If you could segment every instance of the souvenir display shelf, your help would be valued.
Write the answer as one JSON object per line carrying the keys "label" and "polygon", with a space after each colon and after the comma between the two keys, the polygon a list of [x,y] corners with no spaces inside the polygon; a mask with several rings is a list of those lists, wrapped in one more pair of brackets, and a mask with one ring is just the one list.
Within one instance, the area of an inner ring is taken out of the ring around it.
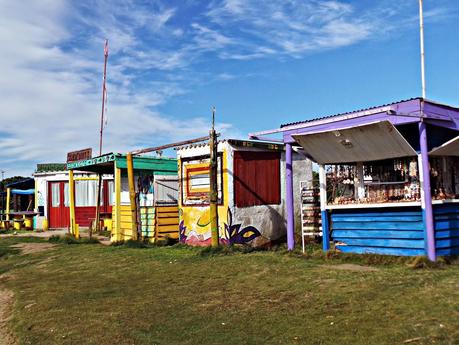
{"label": "souvenir display shelf", "polygon": [[306,238],[310,239],[314,239],[317,237],[322,236],[321,220],[320,203],[320,192],[318,187],[314,187],[312,182],[300,181],[301,215],[302,244],[303,252],[305,251],[305,242]]}
{"label": "souvenir display shelf", "polygon": [[[418,163],[415,157],[387,160],[376,162],[369,162],[361,164],[337,165],[327,165],[327,209],[368,208],[386,207],[421,206],[421,193]],[[434,204],[459,202],[459,177],[459,160],[455,157],[438,157],[430,159],[430,176],[432,188],[432,197]]]}

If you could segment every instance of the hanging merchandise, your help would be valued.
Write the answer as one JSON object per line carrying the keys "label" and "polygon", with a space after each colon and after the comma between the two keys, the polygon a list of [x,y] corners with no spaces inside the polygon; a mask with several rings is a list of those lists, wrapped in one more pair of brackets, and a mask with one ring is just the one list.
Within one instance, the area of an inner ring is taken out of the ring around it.
{"label": "hanging merchandise", "polygon": [[[333,205],[349,204],[382,203],[413,201],[419,201],[420,197],[420,191],[418,177],[418,167],[416,159],[406,158],[399,158],[380,161],[371,162],[363,164],[365,197],[357,199],[357,194],[356,165],[337,165],[331,166],[327,171],[327,190],[329,203]],[[441,197],[448,194],[444,192]]]}
{"label": "hanging merchandise", "polygon": [[418,174],[418,170],[417,163],[415,159],[412,159],[409,165],[409,176],[412,177],[416,177]]}

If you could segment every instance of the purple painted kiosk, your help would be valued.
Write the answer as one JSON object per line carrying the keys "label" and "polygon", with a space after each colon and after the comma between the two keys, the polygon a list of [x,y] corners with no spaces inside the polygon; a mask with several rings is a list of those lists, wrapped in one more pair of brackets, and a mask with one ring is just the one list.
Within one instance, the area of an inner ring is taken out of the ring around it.
{"label": "purple painted kiosk", "polygon": [[344,252],[401,255],[427,255],[430,260],[435,260],[437,255],[459,255],[459,109],[420,98],[415,98],[381,106],[310,120],[282,125],[280,129],[252,134],[253,139],[267,134],[282,133],[287,152],[286,194],[288,242],[289,250],[294,248],[294,237],[292,165],[289,159],[291,150],[299,146],[307,157],[319,164],[320,194],[323,231],[323,249],[328,250],[332,241],[336,249]]}

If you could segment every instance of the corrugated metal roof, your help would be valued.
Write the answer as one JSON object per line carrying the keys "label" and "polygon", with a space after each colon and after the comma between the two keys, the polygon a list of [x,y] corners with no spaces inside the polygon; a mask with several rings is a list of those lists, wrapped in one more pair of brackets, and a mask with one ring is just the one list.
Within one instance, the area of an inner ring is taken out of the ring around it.
{"label": "corrugated metal roof", "polygon": [[[232,145],[241,147],[243,146],[248,147],[252,146],[250,144],[254,144],[253,146],[260,145],[260,148],[264,148],[272,150],[282,150],[284,145],[283,143],[279,142],[274,142],[262,140],[238,139],[232,139],[228,138],[226,139],[222,139],[218,141],[218,145],[222,143],[227,142]],[[207,146],[210,144],[207,142],[199,142],[201,143],[192,144],[175,148],[174,150],[179,151],[181,150]]]}
{"label": "corrugated metal roof", "polygon": [[[295,125],[312,122],[319,120],[348,115],[355,113],[367,111],[383,107],[394,105],[411,101],[416,100],[422,100],[422,97],[415,97],[409,99],[401,100],[399,101],[372,107],[341,113],[319,117],[314,117],[316,118],[301,121],[283,124],[280,127],[282,128],[290,126]],[[425,101],[432,103],[447,106],[447,105],[442,104],[426,100]]]}

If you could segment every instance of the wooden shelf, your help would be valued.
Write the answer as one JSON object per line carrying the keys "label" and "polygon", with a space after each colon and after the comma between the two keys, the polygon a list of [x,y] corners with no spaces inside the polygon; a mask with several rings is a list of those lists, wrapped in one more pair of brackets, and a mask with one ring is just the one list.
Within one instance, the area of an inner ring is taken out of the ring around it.
{"label": "wooden shelf", "polygon": [[421,206],[421,202],[419,201],[413,201],[409,202],[401,202],[379,203],[374,203],[370,204],[360,203],[351,204],[333,205],[327,205],[326,208],[331,210],[334,209],[346,209],[373,208],[394,207],[404,207],[417,206]]}

